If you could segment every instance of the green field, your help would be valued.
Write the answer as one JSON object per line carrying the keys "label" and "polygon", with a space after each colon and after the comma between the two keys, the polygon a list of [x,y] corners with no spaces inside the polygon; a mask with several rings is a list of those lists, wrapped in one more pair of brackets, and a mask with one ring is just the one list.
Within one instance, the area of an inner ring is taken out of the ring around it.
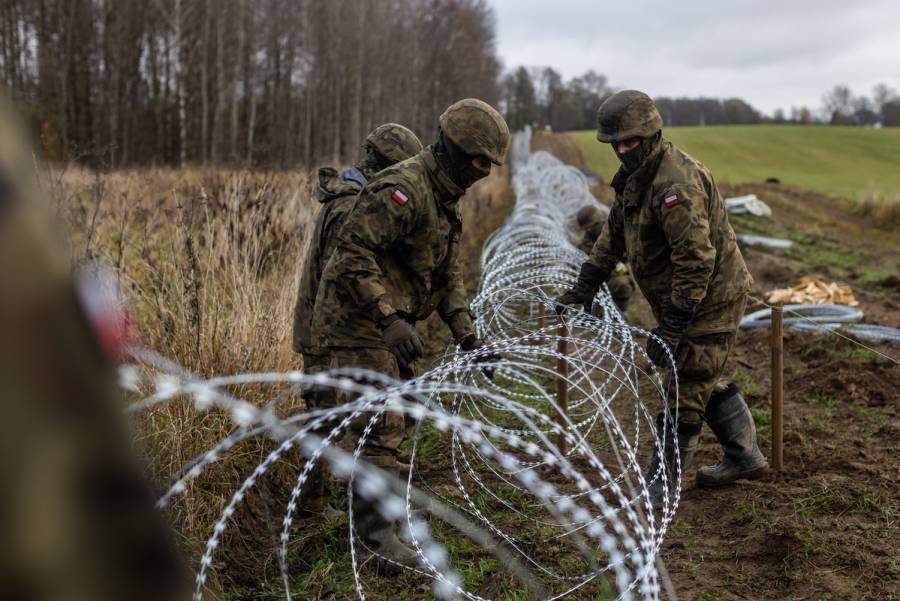
{"label": "green field", "polygon": [[[708,166],[718,181],[735,183],[762,182],[773,176],[785,184],[813,190],[833,196],[858,199],[870,193],[891,197],[900,197],[900,128],[872,129],[857,127],[819,126],[745,126],[677,127],[664,129],[664,136]],[[609,145],[597,143],[594,130],[569,133],[585,151],[589,167],[609,180],[619,165]]]}

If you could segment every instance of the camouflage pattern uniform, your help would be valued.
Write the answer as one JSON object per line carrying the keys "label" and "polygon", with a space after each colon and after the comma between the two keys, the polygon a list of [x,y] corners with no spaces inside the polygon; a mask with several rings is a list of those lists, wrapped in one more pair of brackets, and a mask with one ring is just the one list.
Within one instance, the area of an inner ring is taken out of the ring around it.
{"label": "camouflage pattern uniform", "polygon": [[[718,189],[707,168],[662,138],[662,119],[652,99],[642,92],[627,90],[612,95],[598,110],[598,141],[611,144],[622,165],[611,183],[617,195],[605,226],[582,269],[575,286],[558,299],[560,307],[575,303],[587,304],[621,259],[627,256],[635,280],[649,302],[659,325],[647,342],[647,354],[657,366],[668,367],[667,349],[674,353],[678,390],[678,411],[662,411],[657,417],[657,443],[645,477],[651,483],[647,492],[655,507],[661,506],[666,493],[661,476],[664,467],[672,484],[676,464],[686,471],[691,465],[705,418],[725,451],[721,463],[699,469],[696,482],[702,486],[721,486],[742,478],[756,478],[769,468],[758,446],[753,418],[737,387],[720,380],[746,304],[752,280],[739,250]],[[668,376],[669,399],[673,399],[673,371]]]}
{"label": "camouflage pattern uniform", "polygon": [[[583,232],[583,236],[577,247],[586,254],[590,253],[596,241],[600,236],[606,220],[605,214],[594,205],[587,205],[579,210],[577,216],[577,224]],[[631,278],[624,268],[619,268],[606,283],[613,300],[620,312],[625,313],[634,294],[635,288]]]}
{"label": "camouflage pattern uniform", "polygon": [[[312,325],[315,303],[322,272],[337,244],[337,232],[351,208],[356,196],[378,171],[381,165],[397,163],[414,155],[422,149],[421,143],[414,133],[402,125],[387,123],[376,128],[367,136],[364,149],[377,154],[377,160],[364,160],[359,166],[347,170],[340,174],[331,167],[322,167],[318,173],[317,199],[322,205],[317,217],[308,248],[299,284],[294,312],[293,333],[293,350],[303,355],[304,372],[312,374],[329,369],[333,361],[330,352],[313,336]],[[318,390],[305,393],[306,402],[313,408],[335,404],[330,390]]]}
{"label": "camouflage pattern uniform", "polygon": [[695,412],[697,424],[725,367],[746,302],[752,281],[739,249],[719,192],[709,171],[700,163],[664,139],[659,139],[639,169],[629,175],[622,168],[613,179],[616,198],[602,233],[591,251],[588,261],[604,272],[611,273],[619,261],[627,256],[632,275],[649,303],[657,320],[662,322],[664,309],[670,303],[693,317],[676,351],[679,381],[679,407],[682,412]]}
{"label": "camouflage pattern uniform", "polygon": [[121,415],[123,404],[110,359],[119,348],[115,335],[99,337],[86,316],[62,250],[57,247],[58,236],[36,205],[36,195],[27,180],[33,173],[30,157],[10,135],[10,123],[0,115],[0,279],[15,284],[5,287],[0,299],[0,456],[0,599],[37,601],[66,599],[73,601],[171,601],[191,598],[190,576],[180,558],[166,524],[154,507],[154,492],[141,476]]}
{"label": "camouflage pattern uniform", "polygon": [[[315,307],[312,328],[314,337],[335,355],[334,365],[362,367],[399,377],[399,366],[396,358],[386,345],[378,325],[380,319],[396,312],[410,323],[425,320],[436,308],[458,341],[475,331],[459,266],[459,246],[462,224],[457,202],[464,191],[442,173],[430,148],[410,159],[381,172],[359,195],[338,236],[338,246],[325,269]],[[373,441],[377,448],[391,449],[396,436],[387,435],[385,440]]]}
{"label": "camouflage pattern uniform", "polygon": [[[441,131],[436,143],[409,159],[380,171],[357,197],[338,234],[337,246],[324,270],[315,303],[311,336],[332,353],[334,368],[367,368],[396,378],[401,375],[398,356],[408,363],[423,355],[424,351],[414,325],[437,310],[463,350],[473,350],[482,344],[475,334],[459,264],[462,224],[458,202],[467,187],[490,171],[483,168],[484,159],[499,164],[509,142],[509,130],[497,111],[481,101],[468,99],[452,104],[440,118]],[[387,520],[376,511],[372,501],[354,495],[353,513],[357,518],[357,532],[365,545],[390,560],[387,566],[418,566],[417,554],[396,537],[398,523]],[[382,467],[399,469],[399,448],[405,436],[403,418],[386,412],[372,432],[363,451],[366,461]],[[368,419],[352,426],[358,432]],[[341,401],[351,401],[350,395],[341,395]]]}
{"label": "camouflage pattern uniform", "polygon": [[[313,336],[333,352],[336,367],[365,367],[396,377],[402,368],[384,340],[379,322],[394,315],[412,324],[425,319],[436,310],[450,329],[457,343],[474,336],[474,326],[459,263],[462,223],[458,202],[464,191],[438,157],[436,144],[407,160],[381,171],[358,196],[340,231],[337,248],[325,269],[316,302],[312,326]],[[498,113],[480,101],[464,100],[451,106],[441,117],[441,127],[466,153],[483,155],[494,163],[501,163],[509,138],[508,129]],[[402,425],[388,425],[373,441],[373,452],[382,456],[396,455]],[[466,115],[466,119],[455,118],[453,113]]]}

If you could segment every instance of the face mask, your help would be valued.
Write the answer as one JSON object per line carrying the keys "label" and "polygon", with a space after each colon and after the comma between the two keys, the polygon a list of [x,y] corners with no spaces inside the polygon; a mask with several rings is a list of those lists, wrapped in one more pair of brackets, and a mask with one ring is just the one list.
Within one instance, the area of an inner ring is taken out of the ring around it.
{"label": "face mask", "polygon": [[637,146],[625,153],[621,154],[617,152],[616,153],[626,172],[632,173],[638,169],[643,162],[644,159],[643,144],[638,144]]}
{"label": "face mask", "polygon": [[614,147],[614,151],[622,164],[626,172],[632,173],[638,169],[652,152],[658,143],[661,137],[661,132],[657,132],[655,136],[642,139],[638,145],[629,151],[623,154],[619,154]]}
{"label": "face mask", "polygon": [[472,157],[468,155],[458,146],[441,132],[438,141],[438,146],[446,153],[448,174],[455,184],[464,190],[470,187],[477,181],[487,176],[487,174],[474,166],[472,163]]}
{"label": "face mask", "polygon": [[391,161],[386,158],[371,145],[368,144],[363,147],[364,158],[358,167],[368,179],[384,169],[392,165]]}

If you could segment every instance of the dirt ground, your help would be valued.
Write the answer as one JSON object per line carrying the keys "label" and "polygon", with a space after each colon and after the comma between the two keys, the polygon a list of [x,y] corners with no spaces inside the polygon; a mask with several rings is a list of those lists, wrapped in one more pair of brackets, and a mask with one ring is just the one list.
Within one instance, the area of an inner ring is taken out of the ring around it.
{"label": "dirt ground", "polygon": [[[680,600],[829,599],[900,599],[900,365],[856,344],[832,336],[787,331],[785,338],[785,425],[784,470],[765,479],[716,490],[695,488],[691,469],[675,522],[667,537],[662,556]],[[795,246],[787,252],[745,247],[744,255],[755,281],[753,295],[758,298],[774,288],[791,286],[810,273],[852,287],[868,322],[900,328],[900,235],[862,217],[851,203],[774,184],[719,185],[724,197],[754,193],[773,209],[773,219],[741,217],[731,219],[736,231],[792,239]],[[728,367],[744,391],[757,423],[761,445],[768,456],[771,444],[769,330],[742,332]],[[714,436],[705,428],[696,465],[716,463],[720,452]],[[564,142],[543,139],[539,146],[577,164],[579,160],[568,151]],[[641,298],[629,312],[629,318],[645,326],[653,323]],[[900,358],[900,347],[867,345],[895,359]],[[598,186],[594,193],[607,202],[611,200],[610,189]]]}

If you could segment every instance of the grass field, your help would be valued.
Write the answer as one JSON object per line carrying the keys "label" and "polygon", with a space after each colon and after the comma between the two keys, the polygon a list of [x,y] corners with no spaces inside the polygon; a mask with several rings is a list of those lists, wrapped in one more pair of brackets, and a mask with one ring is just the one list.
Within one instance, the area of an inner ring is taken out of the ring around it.
{"label": "grass field", "polygon": [[[765,126],[674,127],[663,130],[666,137],[709,167],[718,181],[734,183],[763,182],[770,177],[778,178],[784,184],[812,190],[831,196],[861,200],[871,197],[890,199],[900,197],[900,128],[871,129],[855,127],[797,126]],[[608,145],[597,142],[594,131],[579,131],[570,134],[584,150],[589,166],[609,181],[619,163]]]}

